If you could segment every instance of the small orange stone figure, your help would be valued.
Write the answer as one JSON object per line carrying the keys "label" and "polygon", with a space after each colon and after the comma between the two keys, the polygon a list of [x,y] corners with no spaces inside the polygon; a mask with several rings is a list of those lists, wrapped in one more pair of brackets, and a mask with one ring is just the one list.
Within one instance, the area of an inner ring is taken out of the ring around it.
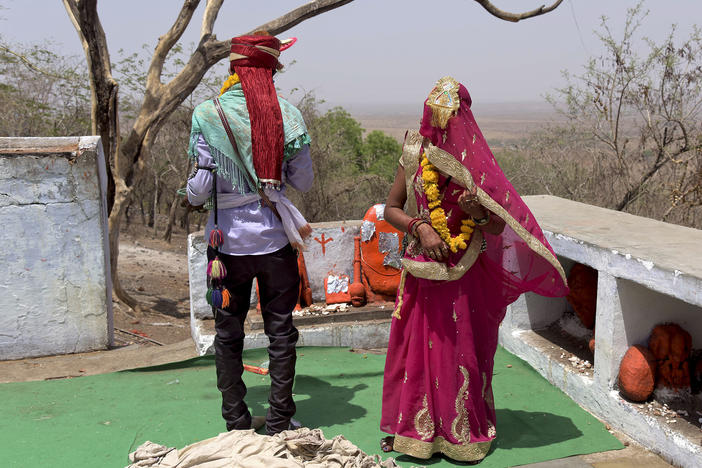
{"label": "small orange stone figure", "polygon": [[653,392],[655,388],[656,368],[656,361],[654,356],[648,348],[640,345],[635,345],[628,349],[621,362],[618,380],[620,393],[626,398],[635,402],[642,402],[647,400]]}
{"label": "small orange stone figure", "polygon": [[570,288],[570,292],[567,297],[568,302],[572,305],[575,312],[585,327],[593,330],[595,322],[597,294],[597,270],[577,262],[572,268],[568,276],[568,283]]}
{"label": "small orange stone figure", "polygon": [[653,330],[649,340],[649,347],[657,361],[657,371],[660,384],[670,388],[678,389],[690,386],[689,360],[691,349],[691,335],[676,323],[657,325]]}

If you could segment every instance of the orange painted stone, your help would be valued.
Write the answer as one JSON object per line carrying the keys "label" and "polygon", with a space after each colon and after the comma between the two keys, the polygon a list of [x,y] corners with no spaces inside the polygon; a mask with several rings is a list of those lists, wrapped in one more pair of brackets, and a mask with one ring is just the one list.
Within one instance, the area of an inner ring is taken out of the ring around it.
{"label": "orange painted stone", "polygon": [[394,301],[400,281],[401,265],[400,263],[403,237],[403,233],[397,230],[384,219],[384,204],[378,204],[370,208],[364,216],[361,231],[361,266],[363,283],[366,287],[368,301]]}
{"label": "orange painted stone", "polygon": [[594,354],[595,350],[595,346],[596,346],[595,342],[595,338],[594,337],[590,339],[589,343],[589,347],[590,351]]}
{"label": "orange painted stone", "polygon": [[366,291],[361,279],[361,267],[360,244],[360,236],[354,236],[354,273],[353,282],[349,287],[349,291],[351,298],[352,305],[355,307],[360,307],[366,304]]}
{"label": "orange painted stone", "polygon": [[331,273],[324,279],[325,297],[325,302],[328,304],[335,304],[351,302],[351,296],[349,292],[349,288],[350,280],[348,275]]}
{"label": "orange painted stone", "polygon": [[568,276],[568,283],[570,290],[567,299],[572,306],[575,312],[584,326],[589,329],[593,329],[595,324],[597,293],[597,270],[577,262],[572,268]]}
{"label": "orange painted stone", "polygon": [[620,393],[629,400],[636,402],[646,401],[651,395],[655,389],[656,369],[656,364],[655,357],[648,348],[640,345],[635,345],[628,349],[621,362],[618,381]]}
{"label": "orange painted stone", "polygon": [[298,255],[298,268],[300,276],[300,292],[299,297],[298,306],[303,307],[309,306],[313,303],[312,294],[309,282],[309,276],[307,270],[303,252],[299,250]]}
{"label": "orange painted stone", "polygon": [[690,386],[690,370],[688,361],[691,350],[691,335],[676,323],[660,324],[654,328],[649,340],[649,346],[657,362],[657,371],[659,379],[659,384],[671,388],[678,389]]}

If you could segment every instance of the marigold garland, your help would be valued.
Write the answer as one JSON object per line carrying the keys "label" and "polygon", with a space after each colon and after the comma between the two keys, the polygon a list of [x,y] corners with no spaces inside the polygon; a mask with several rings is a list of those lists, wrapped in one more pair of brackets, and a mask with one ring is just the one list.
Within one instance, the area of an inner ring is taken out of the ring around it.
{"label": "marigold garland", "polygon": [[231,75],[230,75],[225,82],[224,82],[220,91],[220,96],[224,94],[228,89],[240,82],[240,80],[239,76],[235,73]]}
{"label": "marigold garland", "polygon": [[441,196],[438,185],[439,178],[439,174],[435,166],[431,164],[425,154],[423,154],[421,164],[423,168],[422,175],[424,192],[427,198],[430,211],[430,215],[431,225],[454,253],[460,249],[465,250],[471,237],[475,224],[471,219],[462,219],[461,232],[458,236],[452,236],[448,228],[447,219],[444,209],[441,206]]}

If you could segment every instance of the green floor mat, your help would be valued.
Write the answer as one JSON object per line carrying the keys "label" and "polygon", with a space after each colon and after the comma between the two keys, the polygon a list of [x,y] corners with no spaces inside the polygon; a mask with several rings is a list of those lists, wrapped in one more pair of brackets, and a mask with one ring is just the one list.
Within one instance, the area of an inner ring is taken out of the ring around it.
{"label": "green floor mat", "polygon": [[[146,440],[180,448],[193,442],[214,436],[225,429],[220,413],[220,395],[216,388],[213,357],[203,357],[167,365],[65,380],[1,384],[0,391],[3,411],[0,423],[0,464],[5,467],[123,467],[128,464],[127,454]],[[621,448],[621,443],[608,432],[601,423],[580,408],[562,392],[551,385],[524,362],[500,348],[496,356],[494,384],[498,438],[491,453],[480,467],[504,467]],[[297,375],[294,389],[298,418],[305,426],[321,428],[328,439],[341,433],[368,453],[379,453],[379,431],[384,355],[358,354],[343,348],[299,347],[298,352]],[[265,415],[269,378],[245,372],[248,389],[247,400],[254,414]],[[402,466],[456,466],[449,460],[440,456],[427,461],[401,456],[396,458]],[[268,360],[265,349],[245,351],[245,361],[254,365]]]}

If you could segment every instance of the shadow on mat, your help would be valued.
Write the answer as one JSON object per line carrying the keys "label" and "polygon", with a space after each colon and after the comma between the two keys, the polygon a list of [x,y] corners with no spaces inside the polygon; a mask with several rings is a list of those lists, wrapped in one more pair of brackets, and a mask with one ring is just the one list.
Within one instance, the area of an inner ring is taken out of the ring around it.
{"label": "shadow on mat", "polygon": [[368,411],[361,406],[350,403],[356,392],[364,390],[369,387],[365,384],[357,384],[353,387],[333,385],[326,381],[307,375],[298,375],[295,379],[294,391],[297,409],[295,418],[301,420],[307,427],[322,427],[343,424],[354,421],[366,415]]}
{"label": "shadow on mat", "polygon": [[[569,418],[545,412],[534,412],[519,410],[497,409],[497,427],[498,435],[486,457],[490,456],[496,449],[507,450],[515,448],[534,448],[543,447],[581,437],[583,433],[577,428]],[[472,463],[464,463],[458,462],[442,455],[436,455],[427,460],[422,460],[406,455],[400,455],[395,458],[401,463],[415,463],[420,462],[421,465],[430,466],[447,460],[458,466],[472,466]]]}
{"label": "shadow on mat", "polygon": [[123,370],[118,372],[155,372],[172,370],[214,366],[214,355],[208,355],[191,358],[186,360],[160,365]]}
{"label": "shadow on mat", "polygon": [[[338,386],[332,385],[326,381],[318,378],[305,375],[296,375],[293,389],[296,411],[294,418],[302,422],[304,426],[314,428],[348,423],[363,417],[367,414],[367,410],[361,406],[350,403],[355,393],[369,387],[365,384],[358,384],[352,387]],[[267,399],[270,388],[269,384],[248,386],[247,391],[246,401],[252,414],[265,415],[268,407]]]}
{"label": "shadow on mat", "polygon": [[545,412],[504,409],[496,409],[498,438],[493,446],[502,449],[543,447],[581,437],[583,433],[577,428],[569,418]]}

